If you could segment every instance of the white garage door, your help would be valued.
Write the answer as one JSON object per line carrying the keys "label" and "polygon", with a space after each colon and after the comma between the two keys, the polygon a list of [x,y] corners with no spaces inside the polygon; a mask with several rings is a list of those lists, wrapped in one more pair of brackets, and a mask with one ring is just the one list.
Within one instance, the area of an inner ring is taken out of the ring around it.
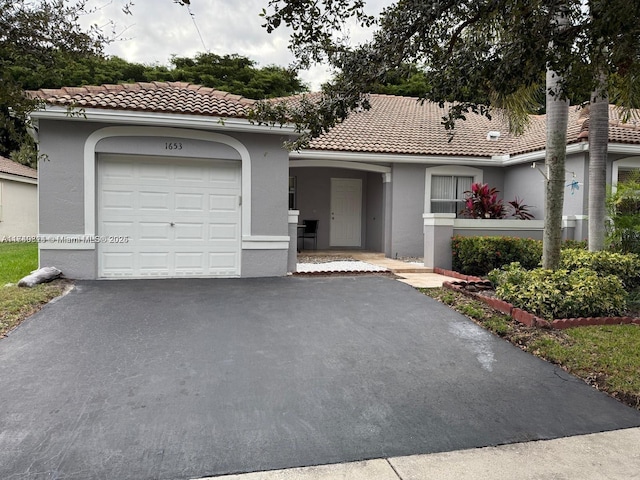
{"label": "white garage door", "polygon": [[99,160],[98,211],[98,235],[106,241],[98,244],[98,271],[101,278],[121,278],[238,276],[240,272],[241,225],[240,218],[241,167],[238,161],[170,159],[146,157],[104,156]]}

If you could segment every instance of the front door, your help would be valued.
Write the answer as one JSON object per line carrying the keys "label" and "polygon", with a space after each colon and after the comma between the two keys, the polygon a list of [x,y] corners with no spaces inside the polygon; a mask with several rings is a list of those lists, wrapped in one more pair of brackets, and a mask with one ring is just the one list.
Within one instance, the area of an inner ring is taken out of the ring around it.
{"label": "front door", "polygon": [[362,179],[357,179],[331,178],[330,247],[361,247],[361,236],[362,224],[361,220],[362,206]]}

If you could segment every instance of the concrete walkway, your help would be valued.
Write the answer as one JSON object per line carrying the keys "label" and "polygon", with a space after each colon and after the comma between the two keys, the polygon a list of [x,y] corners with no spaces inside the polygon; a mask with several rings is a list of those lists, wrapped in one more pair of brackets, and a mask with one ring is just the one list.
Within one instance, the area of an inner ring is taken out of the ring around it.
{"label": "concrete walkway", "polygon": [[[352,251],[304,251],[305,255],[329,256],[350,258],[371,265],[384,268],[392,273],[402,282],[417,288],[434,288],[442,286],[442,282],[458,280],[453,278],[434,273],[432,269],[416,263],[410,263],[400,260],[393,259],[385,257],[383,253]],[[319,264],[315,270],[317,272],[331,272],[333,267],[332,263],[326,264]],[[337,271],[345,272],[344,266],[341,264]],[[322,265],[326,265],[326,270],[322,269]],[[353,271],[361,271],[357,269]]]}
{"label": "concrete walkway", "polygon": [[609,432],[576,436],[551,440],[539,441],[432,454],[369,460],[361,462],[319,466],[207,478],[223,480],[411,480],[544,480],[628,480],[640,478],[640,427]]}

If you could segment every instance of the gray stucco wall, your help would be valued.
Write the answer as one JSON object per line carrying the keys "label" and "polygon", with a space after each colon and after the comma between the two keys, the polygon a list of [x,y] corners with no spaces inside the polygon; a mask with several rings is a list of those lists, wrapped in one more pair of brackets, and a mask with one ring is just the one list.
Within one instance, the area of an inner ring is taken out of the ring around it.
{"label": "gray stucco wall", "polygon": [[384,217],[383,212],[383,191],[382,174],[369,172],[367,175],[366,190],[366,231],[365,248],[370,251],[380,252],[384,250],[383,243]]}
{"label": "gray stucco wall", "polygon": [[503,196],[505,203],[513,200],[517,197],[525,204],[529,206],[529,212],[533,214],[536,219],[543,219],[544,212],[545,178],[539,170],[531,168],[531,163],[525,163],[508,167],[504,169],[505,178],[504,185]]}
{"label": "gray stucco wall", "polygon": [[424,227],[423,218],[425,187],[425,165],[405,164],[394,164],[392,171],[392,202],[391,248],[390,257],[401,256],[414,256],[418,257],[424,255]]}
{"label": "gray stucco wall", "polygon": [[[49,159],[40,164],[39,229],[40,234],[81,234],[85,233],[84,216],[84,149],[87,138],[96,130],[115,125],[95,123],[80,119],[50,120],[41,119],[39,127],[40,149]],[[288,237],[287,203],[288,152],[282,148],[284,138],[279,135],[228,132],[223,127],[215,132],[238,139],[248,149],[251,159],[251,236]],[[182,141],[184,148],[180,151],[165,149],[163,143],[182,139],[177,128],[175,137],[158,137],[152,138],[120,137],[101,140],[95,150],[132,154],[146,154],[179,157],[204,158],[226,158],[239,159],[238,152],[220,143],[195,140]],[[40,250],[40,260],[42,265],[56,264],[67,275],[74,278],[96,278],[97,272],[96,250]],[[285,275],[287,268],[287,250],[264,250],[242,251],[242,275],[259,276]],[[250,234],[243,230],[243,235]]]}

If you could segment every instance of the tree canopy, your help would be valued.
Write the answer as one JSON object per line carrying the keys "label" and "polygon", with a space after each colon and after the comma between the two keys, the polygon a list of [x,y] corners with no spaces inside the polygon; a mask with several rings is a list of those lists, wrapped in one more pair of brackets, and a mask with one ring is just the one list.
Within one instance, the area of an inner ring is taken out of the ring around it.
{"label": "tree canopy", "polygon": [[[303,67],[315,62],[327,62],[341,72],[325,91],[343,105],[335,109],[335,114],[364,105],[362,94],[397,74],[398,68],[404,64],[418,65],[429,80],[419,97],[439,102],[456,102],[444,124],[446,128],[453,129],[455,121],[471,111],[490,116],[492,108],[508,108],[513,131],[521,131],[527,122],[525,114],[539,107],[547,66],[564,79],[557,85],[553,94],[565,98],[587,100],[598,84],[600,74],[604,72],[615,102],[625,108],[640,107],[640,88],[634,80],[640,73],[640,25],[637,21],[640,10],[640,3],[626,0],[418,0],[400,0],[385,9],[377,19],[367,15],[365,0],[270,0],[268,8],[263,11],[267,32],[285,25],[293,30],[289,47]],[[341,32],[351,19],[365,26],[376,25],[375,33],[368,43],[352,46]],[[558,30],[556,13],[561,11],[569,27]],[[592,68],[598,63],[599,73]]]}
{"label": "tree canopy", "polygon": [[[0,0],[0,155],[7,156],[35,167],[35,151],[32,139],[26,133],[27,114],[37,107],[37,102],[24,96],[24,91],[59,87],[157,81],[178,81],[194,83],[255,99],[260,99],[291,95],[305,91],[306,87],[293,70],[273,65],[260,67],[251,59],[238,55],[217,55],[213,53],[200,53],[193,58],[174,56],[169,60],[169,65],[147,65],[129,62],[121,58],[104,56],[104,47],[112,40],[98,28],[83,29],[79,22],[80,16],[87,13],[89,0],[44,0],[37,2],[26,0]],[[132,2],[123,0],[122,9],[131,14]],[[173,1],[185,5],[190,2]]]}

